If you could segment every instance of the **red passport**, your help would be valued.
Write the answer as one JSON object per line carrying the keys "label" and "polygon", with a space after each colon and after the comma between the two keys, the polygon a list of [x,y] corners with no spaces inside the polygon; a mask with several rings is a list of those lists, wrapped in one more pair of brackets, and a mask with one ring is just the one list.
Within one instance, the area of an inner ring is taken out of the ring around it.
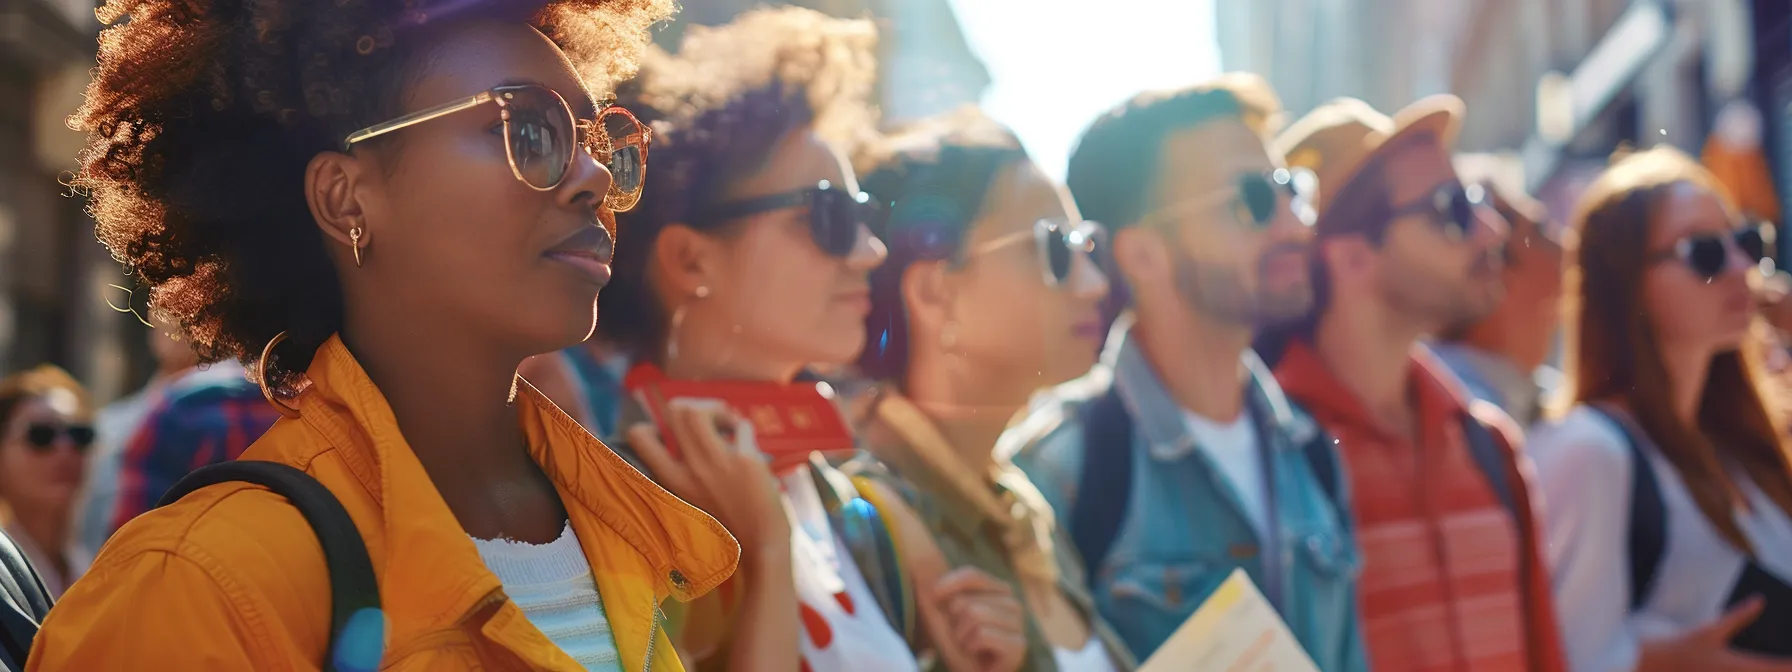
{"label": "red passport", "polygon": [[824,383],[812,382],[779,383],[742,381],[695,381],[669,379],[654,364],[636,364],[624,378],[623,385],[641,403],[660,430],[661,439],[675,459],[682,454],[675,437],[665,424],[667,406],[674,398],[720,400],[752,424],[759,450],[769,459],[772,470],[778,473],[806,463],[813,452],[821,452],[825,455],[849,454],[854,450],[855,442],[850,428],[834,402],[832,389]]}

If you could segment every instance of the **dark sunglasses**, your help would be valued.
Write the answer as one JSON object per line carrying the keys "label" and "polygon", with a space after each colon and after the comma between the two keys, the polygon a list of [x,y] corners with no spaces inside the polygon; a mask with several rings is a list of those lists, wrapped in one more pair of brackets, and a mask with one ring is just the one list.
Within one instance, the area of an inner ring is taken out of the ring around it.
{"label": "dark sunglasses", "polygon": [[1742,227],[1730,232],[1692,235],[1678,240],[1673,247],[1650,255],[1650,262],[1656,262],[1676,260],[1686,264],[1688,268],[1700,277],[1709,280],[1720,275],[1727,269],[1731,251],[1740,252],[1751,263],[1758,264],[1766,258],[1776,236],[1775,228],[1769,224],[1756,224]]}
{"label": "dark sunglasses", "polygon": [[857,244],[860,226],[865,226],[874,231],[881,229],[887,210],[864,192],[851,192],[836,188],[824,179],[816,187],[723,203],[699,210],[692,218],[692,224],[702,227],[712,226],[731,220],[791,208],[807,208],[811,235],[816,245],[829,255],[843,258],[849,255]]}
{"label": "dark sunglasses", "polygon": [[1017,243],[1031,240],[1044,269],[1043,282],[1049,287],[1059,287],[1067,284],[1072,273],[1075,253],[1091,254],[1095,251],[1097,238],[1101,228],[1099,224],[1086,221],[1070,223],[1041,219],[1030,230],[1011,233],[986,242],[971,251],[968,257],[980,256]]}
{"label": "dark sunglasses", "polygon": [[1317,181],[1312,172],[1302,169],[1288,169],[1279,168],[1266,171],[1245,173],[1237,176],[1230,188],[1222,188],[1205,195],[1181,201],[1141,219],[1144,224],[1167,219],[1177,213],[1214,206],[1221,202],[1229,203],[1234,216],[1240,223],[1256,228],[1266,228],[1274,222],[1283,198],[1287,198],[1290,206],[1303,224],[1311,225],[1316,219],[1311,197]]}
{"label": "dark sunglasses", "polygon": [[1234,214],[1241,222],[1260,228],[1266,227],[1274,221],[1282,197],[1287,197],[1296,215],[1303,223],[1311,225],[1315,219],[1310,196],[1316,180],[1310,172],[1303,169],[1290,170],[1278,168],[1270,171],[1240,175],[1235,182],[1236,196],[1234,203]]}
{"label": "dark sunglasses", "polygon": [[1469,189],[1456,180],[1441,185],[1429,195],[1392,209],[1387,216],[1389,222],[1411,215],[1424,215],[1440,228],[1447,237],[1454,241],[1466,240],[1470,236],[1477,219],[1476,209],[1484,203],[1485,191],[1478,187]]}
{"label": "dark sunglasses", "polygon": [[516,178],[537,191],[552,191],[564,181],[576,157],[575,149],[583,149],[599,159],[611,171],[612,184],[603,204],[613,212],[624,212],[637,205],[643,186],[651,131],[623,107],[605,106],[594,123],[577,120],[564,98],[551,88],[531,84],[499,87],[462,99],[362,129],[348,136],[344,142],[345,152],[360,142],[488,103],[499,106],[507,158]]}
{"label": "dark sunglasses", "polygon": [[34,423],[27,426],[24,436],[28,444],[38,452],[48,452],[53,448],[59,436],[66,436],[79,452],[84,452],[95,442],[96,434],[94,428],[87,425],[70,425],[66,426],[48,423]]}

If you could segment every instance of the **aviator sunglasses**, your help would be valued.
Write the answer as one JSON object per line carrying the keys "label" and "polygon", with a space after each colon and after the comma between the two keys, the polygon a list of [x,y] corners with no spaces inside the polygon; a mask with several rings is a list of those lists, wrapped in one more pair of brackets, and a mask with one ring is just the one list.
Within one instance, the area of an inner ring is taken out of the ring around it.
{"label": "aviator sunglasses", "polygon": [[860,225],[875,231],[882,227],[887,210],[863,191],[851,192],[836,187],[824,179],[815,187],[722,203],[698,210],[692,217],[692,224],[701,227],[710,227],[732,220],[789,208],[807,208],[810,234],[817,247],[831,256],[842,258],[849,256],[858,241]]}
{"label": "aviator sunglasses", "polygon": [[1745,226],[1729,232],[1691,235],[1678,240],[1672,248],[1650,254],[1649,261],[1653,263],[1664,261],[1680,261],[1701,278],[1709,280],[1721,275],[1727,269],[1731,251],[1740,252],[1750,263],[1759,264],[1765,259],[1770,248],[1775,241],[1776,233],[1772,225],[1763,223]]}
{"label": "aviator sunglasses", "polygon": [[576,148],[589,152],[606,165],[613,178],[603,205],[613,212],[626,212],[638,203],[643,188],[651,131],[625,109],[613,105],[602,108],[594,122],[577,120],[564,98],[548,87],[531,84],[497,87],[475,95],[356,131],[344,140],[345,152],[360,142],[435,119],[488,104],[499,106],[507,159],[516,178],[536,191],[552,191],[563,183],[576,157]]}
{"label": "aviator sunglasses", "polygon": [[1102,228],[1099,224],[1087,221],[1071,223],[1040,219],[1029,230],[1010,233],[986,242],[970,252],[971,257],[983,255],[1008,246],[1030,240],[1034,243],[1035,251],[1043,266],[1043,283],[1049,287],[1060,287],[1067,284],[1072,273],[1075,253],[1091,254],[1095,251],[1097,238]]}
{"label": "aviator sunglasses", "polygon": [[24,433],[25,442],[37,453],[48,453],[53,449],[59,436],[66,436],[78,452],[84,452],[95,442],[96,434],[94,427],[86,425],[63,425],[48,423],[33,423],[28,425]]}

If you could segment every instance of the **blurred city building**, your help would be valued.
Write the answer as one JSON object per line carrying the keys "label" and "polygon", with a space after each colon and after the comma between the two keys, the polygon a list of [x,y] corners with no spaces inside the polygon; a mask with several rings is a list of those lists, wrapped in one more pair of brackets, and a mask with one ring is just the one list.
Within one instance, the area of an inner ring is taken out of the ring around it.
{"label": "blurred city building", "polygon": [[[108,308],[105,286],[126,283],[119,267],[97,243],[81,199],[72,194],[62,178],[74,169],[83,136],[66,128],[66,118],[79,106],[93,61],[97,29],[93,0],[0,0],[0,373],[50,361],[69,370],[106,400],[147,376],[147,354],[136,318]],[[124,305],[127,293],[118,291],[112,302]]]}
{"label": "blurred city building", "polygon": [[1645,146],[1666,142],[1697,153],[1719,109],[1729,101],[1754,97],[1757,15],[1769,4],[1785,14],[1782,0],[1215,0],[1224,67],[1259,72],[1270,79],[1293,114],[1336,96],[1355,96],[1389,112],[1429,93],[1451,92],[1465,99],[1469,110],[1459,142],[1463,151],[1520,151],[1529,187],[1559,211],[1577,194],[1586,174],[1622,145]]}

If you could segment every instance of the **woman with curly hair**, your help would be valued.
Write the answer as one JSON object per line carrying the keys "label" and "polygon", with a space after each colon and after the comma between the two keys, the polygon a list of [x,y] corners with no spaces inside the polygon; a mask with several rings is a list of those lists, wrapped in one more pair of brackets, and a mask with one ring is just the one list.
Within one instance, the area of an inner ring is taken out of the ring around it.
{"label": "woman with curly hair", "polygon": [[[628,378],[762,391],[769,396],[793,387],[810,366],[850,364],[861,347],[869,302],[867,274],[884,259],[884,247],[869,231],[877,215],[842,154],[872,123],[865,102],[872,80],[874,35],[868,22],[831,19],[806,9],[752,11],[723,28],[691,30],[676,57],[652,57],[621,98],[655,123],[655,181],[636,210],[621,216],[615,280],[599,299],[599,335],[623,347],[636,363]],[[779,669],[883,671],[917,669],[904,618],[890,608],[887,576],[852,547],[850,527],[829,523],[841,511],[829,501],[857,502],[838,470],[816,459],[792,465],[768,465],[741,440],[722,441],[716,425],[773,436],[773,423],[753,408],[655,404],[654,395],[629,382],[640,396],[620,415],[628,449],[668,489],[726,521],[742,545],[742,572],[714,604],[696,605],[680,627],[680,644],[693,655],[724,661],[738,656],[729,648],[773,642],[791,653]],[[1013,670],[1023,644],[1019,606],[1007,588],[978,571],[915,587],[923,650],[936,650],[948,670]],[[731,492],[766,487],[782,496],[754,502],[728,498]],[[651,416],[666,432],[642,421]],[[853,439],[833,436],[848,449]],[[706,469],[720,459],[725,470]]]}
{"label": "woman with curly hair", "polygon": [[287,500],[258,486],[232,482],[202,489],[127,524],[46,620],[29,662],[31,669],[681,669],[662,624],[661,601],[699,596],[732,575],[739,548],[720,524],[643,478],[515,375],[519,362],[581,342],[593,328],[595,297],[610,276],[612,211],[631,208],[641,191],[648,132],[604,99],[617,80],[632,73],[651,24],[670,12],[669,0],[113,0],[104,6],[99,65],[75,124],[91,135],[76,184],[90,193],[100,240],[150,288],[154,309],[176,321],[206,359],[242,359],[285,415],[243,458],[302,469],[341,501],[370,554],[382,611],[357,613],[338,628],[326,560],[306,517]]}
{"label": "woman with curly hair", "polygon": [[1067,192],[1043,174],[1010,130],[970,107],[905,128],[866,154],[865,188],[893,206],[882,237],[890,245],[891,258],[871,275],[872,308],[859,372],[886,383],[864,432],[870,451],[884,466],[866,470],[867,487],[884,503],[918,583],[956,567],[977,567],[1017,588],[1026,608],[1028,647],[1024,670],[1105,672],[1130,669],[1133,660],[1122,641],[1100,621],[1069,537],[1057,531],[1051,507],[1024,473],[996,452],[998,438],[1036,390],[1082,376],[1094,365],[1102,336],[1100,303],[1110,293],[1107,279],[1091,255],[1100,229],[1081,219]]}

